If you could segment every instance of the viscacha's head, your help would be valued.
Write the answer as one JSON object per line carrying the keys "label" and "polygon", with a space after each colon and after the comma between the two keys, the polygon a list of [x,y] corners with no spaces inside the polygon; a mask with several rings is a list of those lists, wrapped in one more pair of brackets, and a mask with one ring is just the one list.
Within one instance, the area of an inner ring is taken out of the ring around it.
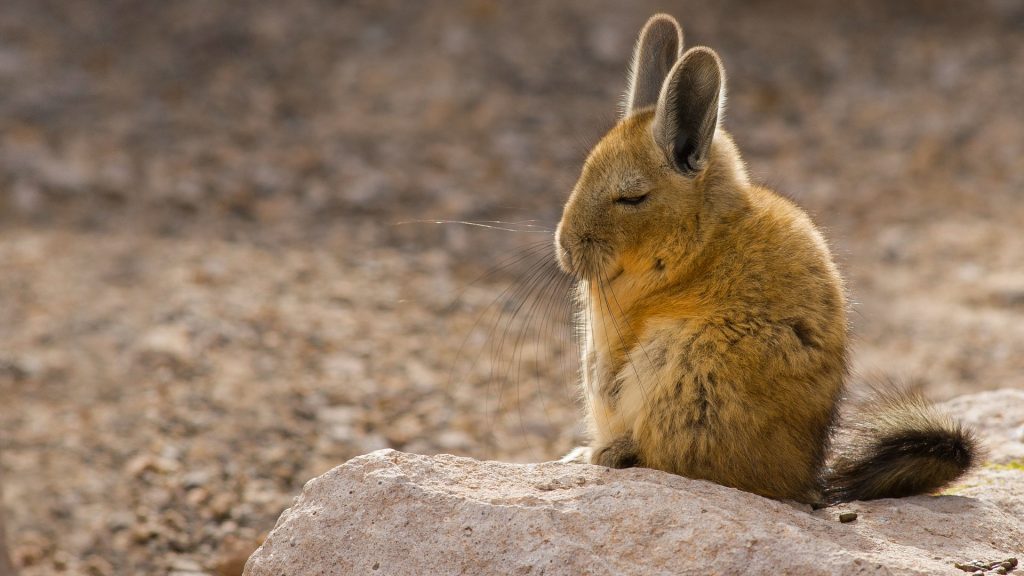
{"label": "viscacha's head", "polygon": [[702,218],[713,212],[715,202],[728,203],[738,187],[746,185],[745,170],[728,134],[718,128],[725,95],[725,73],[718,55],[706,46],[683,51],[683,32],[672,16],[655,15],[644,26],[634,52],[628,88],[620,121],[592,150],[565,208],[556,233],[556,251],[560,266],[573,276],[593,282],[608,283],[625,274],[649,284],[670,278],[676,265],[699,245],[702,232]]}

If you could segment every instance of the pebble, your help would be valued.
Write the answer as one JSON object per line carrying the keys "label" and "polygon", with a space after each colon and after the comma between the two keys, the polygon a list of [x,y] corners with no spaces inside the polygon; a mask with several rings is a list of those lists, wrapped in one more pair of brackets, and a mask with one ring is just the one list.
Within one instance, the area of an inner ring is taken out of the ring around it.
{"label": "pebble", "polygon": [[158,358],[162,358],[183,364],[190,362],[192,355],[192,348],[187,327],[179,325],[167,325],[153,328],[143,336],[139,345],[139,352]]}
{"label": "pebble", "polygon": [[848,523],[857,520],[858,516],[857,512],[844,512],[839,514],[839,521],[842,523]]}
{"label": "pebble", "polygon": [[191,506],[195,507],[200,505],[207,501],[210,497],[209,491],[204,488],[199,487],[189,490],[186,494],[186,500]]}
{"label": "pebble", "polygon": [[974,574],[986,574],[990,570],[997,574],[1003,575],[1007,574],[1017,566],[1018,562],[1017,557],[1013,557],[1000,561],[991,561],[973,560],[963,563],[953,563],[957,569]]}
{"label": "pebble", "polygon": [[176,558],[171,564],[170,569],[172,572],[191,573],[200,573],[203,571],[201,565],[194,560],[186,558]]}
{"label": "pebble", "polygon": [[234,495],[227,493],[218,493],[210,501],[207,508],[212,514],[215,519],[224,519],[229,516],[235,503],[235,499]]}
{"label": "pebble", "polygon": [[204,470],[195,470],[187,473],[182,477],[182,486],[187,490],[205,485],[211,480],[211,472]]}

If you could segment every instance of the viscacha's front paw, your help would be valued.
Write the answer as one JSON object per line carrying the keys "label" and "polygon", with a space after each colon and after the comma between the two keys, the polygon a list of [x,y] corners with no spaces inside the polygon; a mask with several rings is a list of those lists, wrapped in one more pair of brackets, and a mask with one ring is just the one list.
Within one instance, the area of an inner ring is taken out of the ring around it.
{"label": "viscacha's front paw", "polygon": [[573,449],[560,460],[560,462],[565,463],[587,464],[592,462],[593,449],[589,447],[581,446]]}

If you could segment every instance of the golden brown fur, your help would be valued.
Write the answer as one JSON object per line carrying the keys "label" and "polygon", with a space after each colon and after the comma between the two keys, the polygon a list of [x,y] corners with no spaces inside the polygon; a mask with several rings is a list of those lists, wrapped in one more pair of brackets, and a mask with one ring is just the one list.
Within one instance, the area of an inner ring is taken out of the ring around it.
{"label": "golden brown fur", "polygon": [[[767,189],[751,184],[736,146],[719,124],[726,77],[716,54],[705,47],[683,53],[672,67],[635,62],[624,118],[594,148],[568,201],[555,238],[561,267],[579,278],[580,321],[584,338],[583,394],[592,445],[575,450],[564,459],[620,467],[638,465],[712,481],[778,499],[819,502],[823,468],[847,369],[848,338],[844,286],[823,237],[801,208]],[[683,33],[669,16],[654,16],[641,34],[634,58],[678,52]],[[937,469],[927,488],[946,483],[970,463]],[[876,455],[869,451],[855,461],[862,465]],[[855,490],[841,496],[858,497],[869,493]]]}

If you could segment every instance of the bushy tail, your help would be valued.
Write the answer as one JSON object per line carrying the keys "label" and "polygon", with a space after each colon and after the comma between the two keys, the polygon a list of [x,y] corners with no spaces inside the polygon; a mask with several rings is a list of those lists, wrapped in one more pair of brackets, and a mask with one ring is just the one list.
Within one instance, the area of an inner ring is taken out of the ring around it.
{"label": "bushy tail", "polygon": [[978,443],[971,430],[940,413],[918,394],[879,392],[860,410],[849,428],[843,431],[837,453],[826,475],[824,497],[826,504],[884,498],[894,498],[935,492],[962,476],[980,459]]}

